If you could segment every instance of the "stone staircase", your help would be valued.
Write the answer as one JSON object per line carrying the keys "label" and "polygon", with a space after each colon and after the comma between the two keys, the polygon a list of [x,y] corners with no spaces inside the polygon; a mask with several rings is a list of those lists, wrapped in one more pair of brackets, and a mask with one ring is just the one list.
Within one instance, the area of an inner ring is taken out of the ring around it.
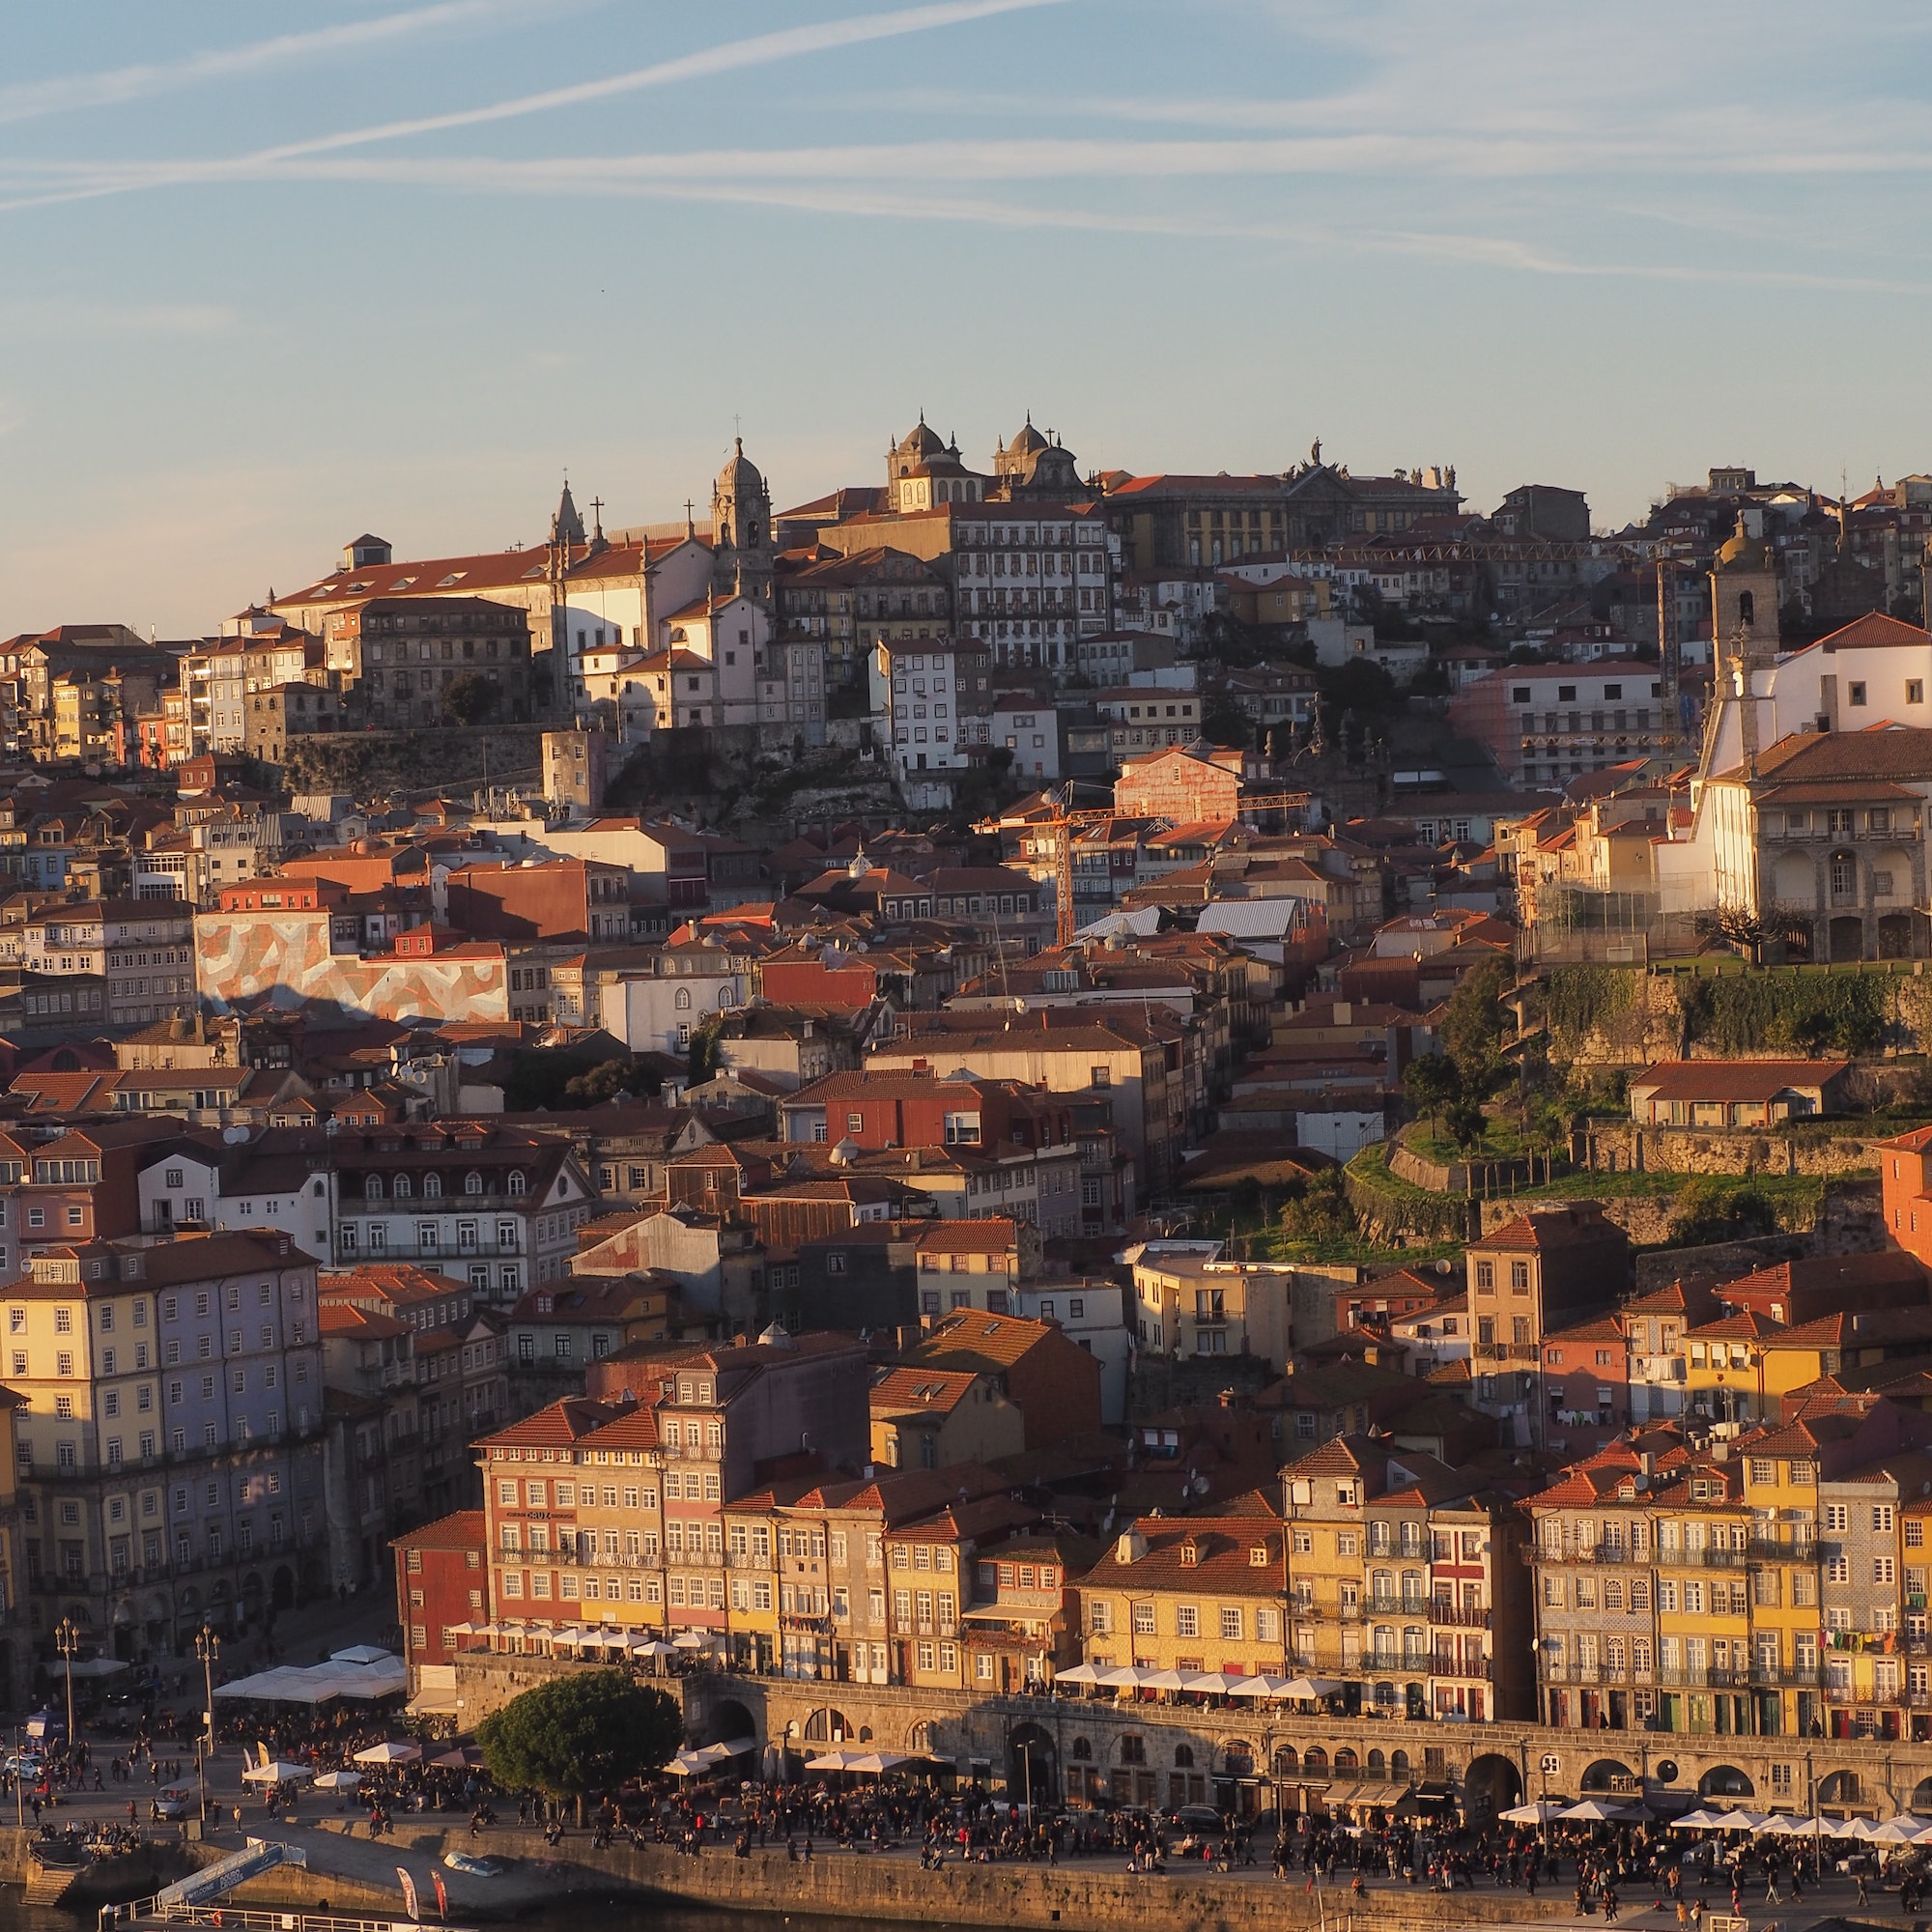
{"label": "stone staircase", "polygon": [[84,1867],[78,1866],[47,1866],[33,1859],[29,1864],[23,1901],[29,1906],[51,1906],[59,1904],[77,1881]]}

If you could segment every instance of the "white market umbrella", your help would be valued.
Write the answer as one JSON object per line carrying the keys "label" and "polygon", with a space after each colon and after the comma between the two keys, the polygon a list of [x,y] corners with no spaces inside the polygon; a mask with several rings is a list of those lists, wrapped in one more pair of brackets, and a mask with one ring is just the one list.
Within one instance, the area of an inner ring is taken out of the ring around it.
{"label": "white market umbrella", "polygon": [[65,1674],[77,1680],[105,1677],[128,1669],[129,1664],[107,1657],[80,1661],[65,1660],[53,1668],[57,1675]]}
{"label": "white market umbrella", "polygon": [[1144,1685],[1151,1673],[1133,1665],[1112,1666],[1100,1672],[1096,1682],[1105,1687],[1117,1690],[1137,1689]]}
{"label": "white market umbrella", "polygon": [[1669,1821],[1669,1829],[1722,1829],[1724,1814],[1699,1808],[1686,1813]]}
{"label": "white market umbrella", "polygon": [[697,1754],[714,1763],[723,1763],[755,1750],[757,1747],[755,1738],[740,1738],[700,1747]]}
{"label": "white market umbrella", "polygon": [[1566,1821],[1594,1822],[1617,1822],[1634,1820],[1646,1815],[1640,1807],[1620,1806],[1596,1799],[1586,1799],[1558,1812],[1557,1816]]}
{"label": "white market umbrella", "polygon": [[1932,1844],[1932,1825],[1928,1825],[1915,1835],[1912,1842],[1916,1844]]}
{"label": "white market umbrella", "polygon": [[330,1662],[363,1665],[400,1661],[390,1652],[371,1645],[357,1645],[330,1654]]}
{"label": "white market umbrella", "polygon": [[685,1631],[672,1640],[673,1647],[677,1650],[686,1652],[704,1648],[711,1639],[695,1631]]}
{"label": "white market umbrella", "polygon": [[1540,1801],[1523,1804],[1504,1810],[1498,1815],[1504,1822],[1542,1825],[1563,1815],[1563,1807],[1554,1802]]}
{"label": "white market umbrella", "polygon": [[[1915,1843],[1918,1834],[1927,1829],[1926,1821],[1908,1814],[1901,1814],[1880,1824],[1868,1825],[1864,1833],[1854,1835],[1861,1835],[1871,1842],[1893,1844]],[[1866,1824],[1864,1820],[1857,1820],[1855,1824]]]}
{"label": "white market umbrella", "polygon": [[668,1760],[663,1768],[667,1774],[677,1776],[700,1776],[712,1768],[713,1761],[700,1752],[693,1750],[681,1750]]}
{"label": "white market umbrella", "polygon": [[355,1753],[355,1761],[358,1763],[375,1764],[408,1763],[419,1761],[422,1755],[421,1747],[416,1744],[386,1741]]}
{"label": "white market umbrella", "polygon": [[1096,1685],[1099,1681],[1099,1674],[1094,1665],[1084,1662],[1056,1671],[1054,1682],[1088,1687]]}
{"label": "white market umbrella", "polygon": [[909,1757],[897,1754],[876,1752],[861,1753],[853,1758],[847,1768],[853,1772],[878,1775],[916,1761]]}
{"label": "white market umbrella", "polygon": [[640,1641],[633,1640],[629,1646],[632,1656],[645,1658],[665,1658],[678,1654],[676,1645],[655,1638]]}
{"label": "white market umbrella", "polygon": [[807,1773],[835,1773],[851,1771],[858,1768],[862,1754],[835,1750],[826,1752],[807,1762],[804,1768]]}
{"label": "white market umbrella", "polygon": [[1316,1700],[1339,1692],[1344,1687],[1340,1681],[1303,1675],[1291,1679],[1283,1688],[1283,1697],[1298,1700]]}
{"label": "white market umbrella", "polygon": [[1278,1700],[1288,1695],[1291,1680],[1261,1674],[1236,1679],[1231,1684],[1229,1694],[1236,1697],[1253,1700]]}
{"label": "white market umbrella", "polygon": [[1759,1835],[1766,1835],[1817,1838],[1829,1835],[1841,1835],[1850,1829],[1833,1822],[1811,1817],[1799,1817],[1786,1814],[1776,1814],[1766,1821],[1759,1829]]}
{"label": "white market umbrella", "polygon": [[1730,1833],[1757,1832],[1767,1821],[1766,1814],[1757,1814],[1745,1809],[1739,1809],[1720,1815],[1713,1829]]}
{"label": "white market umbrella", "polygon": [[1177,1669],[1164,1668],[1147,1672],[1142,1675],[1141,1682],[1144,1688],[1171,1691],[1180,1691],[1189,1688],[1189,1679]]}
{"label": "white market umbrella", "polygon": [[251,1783],[273,1784],[310,1776],[310,1768],[302,1764],[271,1758],[268,1763],[247,1767],[242,1774],[243,1780]]}
{"label": "white market umbrella", "polygon": [[1223,1673],[1207,1672],[1203,1673],[1184,1673],[1183,1689],[1192,1693],[1229,1695],[1243,1679]]}
{"label": "white market umbrella", "polygon": [[353,1789],[358,1786],[362,1780],[361,1774],[347,1770],[334,1770],[316,1776],[312,1781],[316,1787],[326,1789]]}

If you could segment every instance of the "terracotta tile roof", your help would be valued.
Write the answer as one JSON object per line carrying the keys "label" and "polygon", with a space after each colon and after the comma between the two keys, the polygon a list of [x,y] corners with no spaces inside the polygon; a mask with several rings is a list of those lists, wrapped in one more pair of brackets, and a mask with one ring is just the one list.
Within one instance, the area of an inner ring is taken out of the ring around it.
{"label": "terracotta tile roof", "polygon": [[1058,1325],[1018,1318],[961,1310],[942,1320],[904,1358],[907,1364],[944,1366],[1000,1368],[1010,1366],[1036,1348],[1061,1335]]}
{"label": "terracotta tile roof", "polygon": [[950,1220],[930,1224],[918,1242],[919,1253],[1003,1254],[1015,1247],[1017,1239],[1016,1225],[1009,1219],[990,1218],[971,1221]]}
{"label": "terracotta tile roof", "polygon": [[[1283,1534],[1275,1524],[1253,1517],[1142,1518],[1133,1524],[1133,1533],[1146,1539],[1146,1553],[1123,1561],[1117,1537],[1082,1580],[1087,1588],[1174,1589],[1196,1588],[1223,1595],[1251,1595],[1279,1600],[1283,1585]],[[1252,1552],[1262,1550],[1264,1559],[1257,1564]]]}
{"label": "terracotta tile roof", "polygon": [[480,1549],[484,1548],[487,1534],[485,1512],[479,1509],[458,1511],[393,1538],[391,1547],[401,1548]]}
{"label": "terracotta tile roof", "polygon": [[1632,1093],[1642,1090],[1648,1097],[1679,1101],[1767,1102],[1788,1088],[1814,1089],[1850,1072],[1848,1061],[1702,1061],[1659,1063],[1631,1077]]}
{"label": "terracotta tile roof", "polygon": [[580,1397],[560,1399],[532,1414],[480,1439],[480,1447],[575,1448],[585,1435],[615,1418],[622,1412],[616,1406]]}

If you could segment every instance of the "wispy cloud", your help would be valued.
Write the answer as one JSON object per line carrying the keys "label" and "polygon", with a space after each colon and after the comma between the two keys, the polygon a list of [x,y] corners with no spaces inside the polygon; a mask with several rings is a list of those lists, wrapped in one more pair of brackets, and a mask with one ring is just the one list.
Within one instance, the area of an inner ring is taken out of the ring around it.
{"label": "wispy cloud", "polygon": [[930,4],[810,24],[722,43],[668,60],[586,82],[527,94],[481,106],[338,131],[233,157],[202,161],[173,161],[88,169],[83,184],[0,203],[0,211],[48,205],[157,187],[225,180],[258,179],[280,163],[373,144],[498,123],[600,102],[649,89],[666,87],[788,60],[1019,13],[1066,4],[1066,0],[930,0]]}
{"label": "wispy cloud", "polygon": [[320,58],[355,53],[415,36],[487,22],[494,17],[530,11],[531,0],[442,0],[439,3],[371,19],[346,22],[309,32],[284,35],[236,47],[202,51],[174,60],[0,86],[0,125],[68,112],[124,104],[213,82],[256,75]]}
{"label": "wispy cloud", "polygon": [[219,304],[198,303],[106,302],[94,298],[37,298],[0,302],[0,337],[76,338],[206,337],[227,333],[238,325],[237,311]]}

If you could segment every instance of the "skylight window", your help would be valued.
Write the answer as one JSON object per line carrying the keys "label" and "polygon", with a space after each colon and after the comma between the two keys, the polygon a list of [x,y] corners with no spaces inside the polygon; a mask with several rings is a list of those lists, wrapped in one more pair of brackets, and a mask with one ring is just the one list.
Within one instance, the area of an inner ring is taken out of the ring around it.
{"label": "skylight window", "polygon": [[440,579],[437,587],[446,587],[459,583],[467,573],[461,572],[452,572]]}

